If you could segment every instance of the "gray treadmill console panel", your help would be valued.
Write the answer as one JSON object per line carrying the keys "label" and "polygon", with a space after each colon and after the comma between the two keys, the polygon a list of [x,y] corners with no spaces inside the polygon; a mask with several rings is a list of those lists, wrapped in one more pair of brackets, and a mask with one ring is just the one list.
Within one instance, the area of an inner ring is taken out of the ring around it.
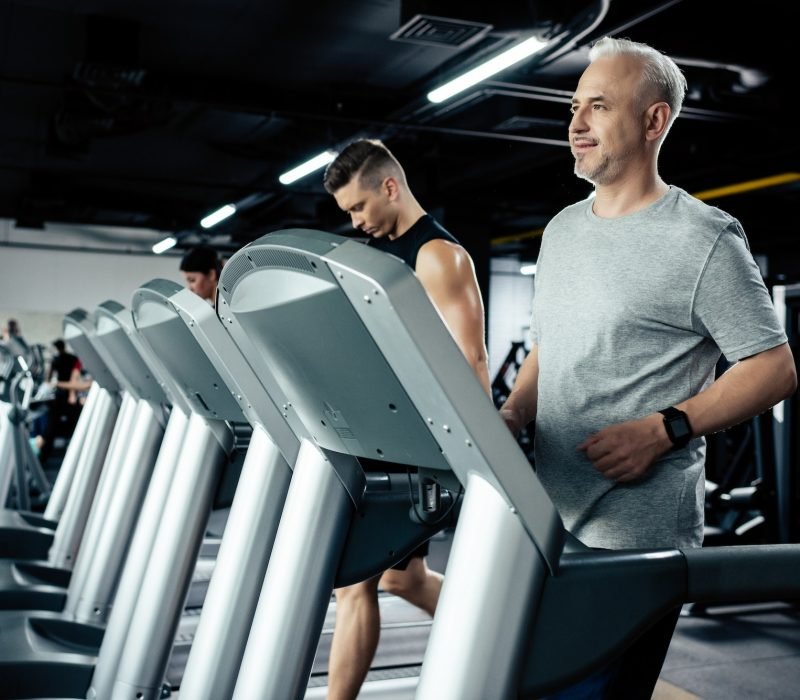
{"label": "gray treadmill console panel", "polygon": [[74,350],[84,367],[85,366],[95,382],[104,389],[111,392],[120,392],[120,386],[109,367],[107,360],[103,356],[103,350],[98,350],[94,343],[94,338],[96,330],[88,312],[83,309],[75,309],[65,316],[63,324],[65,339]]}
{"label": "gray treadmill console panel", "polygon": [[160,404],[167,404],[167,398],[150,368],[145,362],[140,353],[134,345],[127,331],[121,323],[119,317],[122,312],[127,312],[122,304],[111,300],[101,303],[94,313],[98,341],[104,343],[117,365],[122,376],[120,380],[134,398],[147,400]]}
{"label": "gray treadmill console panel", "polygon": [[487,479],[519,514],[521,521],[551,568],[555,571],[565,532],[558,513],[411,270],[401,260],[354,241],[316,231],[292,230],[266,235],[233,256],[221,295],[235,321],[228,330],[248,335],[263,361],[270,364],[295,410],[323,446],[360,456],[379,457],[431,468],[452,470],[463,484],[471,472]]}
{"label": "gray treadmill console panel", "polygon": [[259,425],[264,428],[289,464],[294,464],[299,450],[299,438],[289,425],[280,408],[275,402],[280,395],[271,372],[262,371],[257,374],[226,330],[213,308],[198,296],[187,289],[168,281],[155,280],[150,283],[165,293],[172,287],[173,291],[168,298],[179,312],[179,316],[227,386],[229,391],[236,399],[244,415],[252,425]]}
{"label": "gray treadmill console panel", "polygon": [[241,272],[230,285],[233,293],[223,292],[231,318],[226,326],[235,339],[243,332],[251,341],[257,360],[270,369],[285,398],[284,412],[292,425],[300,424],[322,448],[357,456],[442,470],[450,470],[439,445],[385,360],[321,257],[255,245],[242,252],[253,265],[238,265]]}
{"label": "gray treadmill console panel", "polygon": [[198,345],[169,298],[181,286],[164,280],[155,280],[140,288],[133,296],[132,315],[135,326],[147,345],[170,374],[176,387],[194,412],[207,418],[240,422],[244,421],[242,412],[235,398],[206,355]]}

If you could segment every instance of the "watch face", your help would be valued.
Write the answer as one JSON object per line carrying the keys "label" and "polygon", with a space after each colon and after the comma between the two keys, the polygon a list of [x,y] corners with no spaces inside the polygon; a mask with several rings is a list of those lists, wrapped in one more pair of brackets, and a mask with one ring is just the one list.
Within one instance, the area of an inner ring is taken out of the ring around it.
{"label": "watch face", "polygon": [[673,436],[673,440],[677,442],[685,440],[691,436],[691,431],[687,421],[683,415],[670,420],[669,425],[672,431]]}

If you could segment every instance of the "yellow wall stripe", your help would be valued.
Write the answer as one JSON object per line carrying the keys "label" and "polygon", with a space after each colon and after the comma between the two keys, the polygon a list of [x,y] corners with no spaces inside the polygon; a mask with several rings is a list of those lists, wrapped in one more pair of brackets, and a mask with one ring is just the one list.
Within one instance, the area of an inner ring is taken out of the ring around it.
{"label": "yellow wall stripe", "polygon": [[714,199],[759,189],[771,187],[800,180],[800,173],[794,173],[790,172],[781,174],[707,190],[696,193],[692,195],[701,200]]}
{"label": "yellow wall stripe", "polygon": [[[800,180],[800,173],[791,172],[733,184],[692,194],[700,200],[714,199],[760,189],[781,185]],[[536,238],[543,234],[544,228],[538,228],[526,232],[493,238],[491,240],[491,245],[496,246],[508,243]]]}

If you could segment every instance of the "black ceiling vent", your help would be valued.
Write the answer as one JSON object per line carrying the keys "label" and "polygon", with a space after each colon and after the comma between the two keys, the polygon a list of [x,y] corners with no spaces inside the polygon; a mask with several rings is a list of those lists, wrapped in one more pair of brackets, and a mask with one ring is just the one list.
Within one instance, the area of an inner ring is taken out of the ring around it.
{"label": "black ceiling vent", "polygon": [[75,65],[72,77],[80,85],[104,89],[116,90],[141,87],[147,75],[140,61],[140,25],[136,22],[112,17],[97,15],[88,15],[84,18],[85,30],[85,52],[84,59]]}
{"label": "black ceiling vent", "polygon": [[390,36],[391,40],[438,46],[443,46],[455,48],[463,48],[479,40],[492,29],[492,25],[482,23],[428,15],[417,14]]}

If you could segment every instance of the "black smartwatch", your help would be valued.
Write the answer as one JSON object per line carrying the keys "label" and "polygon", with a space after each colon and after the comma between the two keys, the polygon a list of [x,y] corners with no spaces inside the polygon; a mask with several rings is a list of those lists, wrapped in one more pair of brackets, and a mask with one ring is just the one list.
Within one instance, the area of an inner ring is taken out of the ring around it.
{"label": "black smartwatch", "polygon": [[659,411],[664,417],[664,424],[667,434],[673,445],[672,449],[675,450],[682,448],[692,439],[693,432],[686,413],[674,407],[670,407],[663,410]]}

